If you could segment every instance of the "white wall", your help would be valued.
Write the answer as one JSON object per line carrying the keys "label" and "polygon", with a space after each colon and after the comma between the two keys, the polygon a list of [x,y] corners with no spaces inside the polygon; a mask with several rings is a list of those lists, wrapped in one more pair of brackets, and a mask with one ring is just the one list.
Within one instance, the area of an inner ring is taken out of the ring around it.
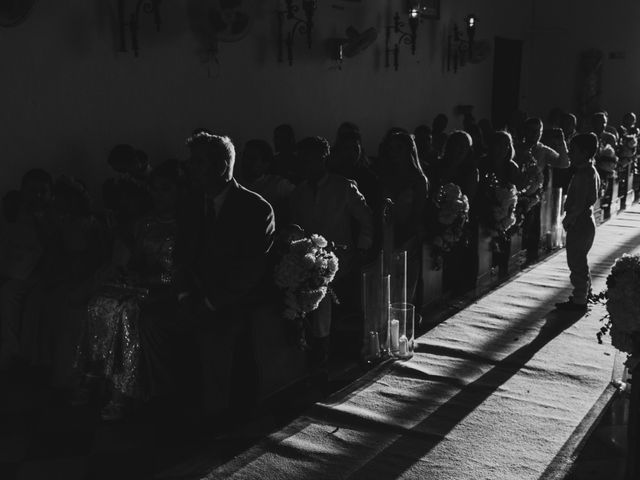
{"label": "white wall", "polygon": [[[411,57],[408,47],[401,48],[400,72],[383,69],[384,25],[389,14],[404,5],[404,0],[367,0],[342,12],[331,8],[336,1],[319,0],[314,47],[310,53],[298,37],[293,68],[276,62],[274,0],[256,1],[254,28],[248,37],[235,44],[221,44],[219,69],[212,78],[196,52],[199,47],[188,27],[185,1],[162,2],[163,31],[155,33],[151,17],[144,16],[140,36],[140,58],[116,52],[114,0],[39,0],[27,21],[18,27],[0,30],[0,88],[3,100],[0,112],[0,159],[1,165],[0,192],[12,187],[27,168],[42,166],[56,173],[68,172],[85,179],[93,191],[109,172],[106,163],[107,152],[115,143],[130,143],[148,152],[154,162],[185,155],[183,141],[193,128],[201,126],[227,133],[239,143],[255,136],[270,139],[273,126],[286,121],[293,124],[299,137],[320,134],[332,139],[338,123],[348,119],[361,125],[367,148],[373,151],[385,130],[394,124],[412,129],[442,111],[452,116],[452,108],[459,104],[475,104],[477,119],[490,115],[492,72],[492,58],[479,65],[468,65],[456,75],[443,72],[444,32],[454,19],[461,24],[466,13],[478,14],[478,40],[500,36],[523,39],[531,20],[529,7],[523,9],[524,2],[509,0],[442,0],[442,19],[421,24],[416,57]],[[322,40],[342,32],[350,23],[361,30],[373,26],[380,28],[379,42],[360,56],[345,63],[341,72],[325,55]],[[452,126],[460,125],[460,119],[454,118]]]}

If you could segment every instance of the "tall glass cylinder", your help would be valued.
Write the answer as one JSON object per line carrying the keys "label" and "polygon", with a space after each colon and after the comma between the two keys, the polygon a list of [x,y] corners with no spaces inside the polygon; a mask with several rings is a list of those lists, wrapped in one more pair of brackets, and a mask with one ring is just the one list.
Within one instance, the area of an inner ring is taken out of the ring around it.
{"label": "tall glass cylinder", "polygon": [[389,309],[389,329],[390,351],[393,356],[400,359],[408,359],[413,356],[415,339],[414,323],[415,311],[414,305],[407,303],[392,303]]}

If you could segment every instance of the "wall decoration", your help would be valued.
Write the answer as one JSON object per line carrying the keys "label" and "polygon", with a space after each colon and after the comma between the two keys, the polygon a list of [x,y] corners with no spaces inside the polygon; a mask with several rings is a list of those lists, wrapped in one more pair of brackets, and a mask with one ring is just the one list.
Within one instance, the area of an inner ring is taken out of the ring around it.
{"label": "wall decoration", "polygon": [[440,0],[422,0],[420,3],[420,14],[422,18],[429,19],[440,19]]}
{"label": "wall decoration", "polygon": [[218,63],[219,42],[235,42],[244,39],[252,28],[254,0],[189,0],[187,6],[187,13],[191,30],[201,47],[200,52],[203,61]]}
{"label": "wall decoration", "polygon": [[135,7],[129,17],[128,21],[126,20],[125,7],[126,0],[118,0],[117,4],[117,8],[119,31],[119,41],[120,43],[119,52],[127,52],[126,29],[129,28],[131,43],[131,47],[136,57],[139,57],[139,24],[141,17],[141,13],[149,14],[153,16],[157,31],[160,31],[161,21],[159,6],[162,0],[137,0]]}
{"label": "wall decoration", "polygon": [[[400,44],[409,45],[413,56],[416,52],[417,32],[420,21],[419,2],[415,4],[410,2],[408,14],[408,19],[407,23],[401,21],[400,15],[397,11],[393,17],[393,23],[386,26],[385,45],[385,68],[389,68],[391,64],[390,58],[393,54],[393,66],[397,72],[399,68],[399,58]],[[393,38],[393,34],[397,35],[394,42]],[[408,26],[409,32],[403,29]]]}
{"label": "wall decoration", "polygon": [[29,14],[36,0],[0,0],[0,27],[4,27],[7,28],[16,26],[25,21]]}
{"label": "wall decoration", "polygon": [[[297,33],[306,36],[307,47],[311,50],[312,44],[312,35],[314,27],[314,16],[317,9],[317,0],[301,0],[301,6],[294,2],[294,0],[284,0],[284,9],[277,10],[278,22],[278,37],[277,41],[278,55],[278,63],[284,62],[284,49],[286,48],[288,64],[293,66],[293,53],[294,41]],[[302,10],[304,17],[300,16]],[[290,30],[285,31],[288,27]]]}
{"label": "wall decoration", "polygon": [[358,32],[352,25],[346,29],[346,38],[332,40],[331,52],[338,63],[338,68],[340,70],[345,59],[353,58],[367,49],[377,40],[378,32],[374,27],[368,29],[363,32]]}

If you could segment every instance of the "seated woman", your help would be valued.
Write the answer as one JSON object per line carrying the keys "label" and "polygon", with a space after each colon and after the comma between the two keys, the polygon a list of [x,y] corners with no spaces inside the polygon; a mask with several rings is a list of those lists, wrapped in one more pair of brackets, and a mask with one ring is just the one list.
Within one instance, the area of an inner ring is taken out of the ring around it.
{"label": "seated woman", "polygon": [[469,219],[466,225],[466,241],[460,241],[454,249],[445,256],[443,272],[443,287],[447,290],[456,293],[464,293],[474,287],[477,274],[477,242],[477,220],[475,212],[475,200],[478,189],[479,179],[479,173],[474,160],[473,143],[469,134],[463,131],[453,131],[446,142],[444,154],[439,164],[436,175],[435,182],[437,186],[433,192],[437,192],[440,187],[448,183],[452,183],[458,186],[467,198],[470,206]]}
{"label": "seated woman", "polygon": [[381,150],[384,154],[380,163],[383,196],[392,202],[391,215],[393,230],[393,242],[392,249],[396,251],[407,250],[407,288],[406,297],[408,303],[418,303],[417,288],[420,272],[422,243],[425,238],[425,221],[426,209],[429,191],[429,182],[422,169],[418,156],[417,148],[413,136],[405,132],[391,133],[387,138],[386,143]]}
{"label": "seated woman", "polygon": [[134,246],[128,264],[89,301],[87,322],[83,338],[78,349],[77,367],[84,378],[74,403],[85,403],[89,397],[92,377],[103,377],[109,382],[111,393],[110,400],[101,413],[103,420],[114,420],[122,417],[130,399],[146,400],[167,392],[173,387],[177,356],[175,352],[182,329],[177,319],[177,297],[173,285],[177,270],[174,260],[174,251],[176,231],[176,205],[182,175],[177,161],[171,159],[154,169],[149,178],[155,209],[137,224],[134,236]]}
{"label": "seated woman", "polygon": [[92,279],[99,266],[104,262],[107,249],[105,226],[100,224],[91,210],[91,199],[84,185],[79,180],[62,175],[55,183],[53,189],[54,198],[52,206],[52,215],[55,226],[55,239],[52,243],[41,282],[29,293],[23,311],[21,342],[25,358],[33,364],[47,367],[56,366],[55,374],[62,374],[61,370],[68,374],[73,350],[71,346],[77,344],[77,338],[70,340],[78,330],[70,319],[69,308],[86,302],[91,292]]}
{"label": "seated woman", "polygon": [[242,169],[242,182],[246,188],[257,193],[270,203],[274,209],[277,226],[287,224],[289,216],[288,205],[290,195],[296,186],[285,178],[275,173],[268,173],[274,169],[274,156],[270,145],[266,141],[254,139],[248,141],[245,145],[241,161]]}
{"label": "seated woman", "polygon": [[[494,183],[503,188],[515,187],[518,191],[525,185],[526,179],[515,161],[515,151],[511,135],[505,131],[499,131],[492,134],[488,143],[488,152],[480,161],[480,185],[477,206],[478,213],[480,217],[493,222],[493,210],[496,199],[492,190]],[[510,254],[510,232],[495,239],[494,252],[494,263],[499,266],[501,275],[506,276]]]}

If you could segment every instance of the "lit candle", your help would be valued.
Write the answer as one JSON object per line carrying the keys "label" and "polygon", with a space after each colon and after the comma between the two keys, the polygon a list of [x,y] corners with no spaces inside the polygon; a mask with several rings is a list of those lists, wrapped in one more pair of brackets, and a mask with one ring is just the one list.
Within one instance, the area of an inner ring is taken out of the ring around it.
{"label": "lit candle", "polygon": [[399,339],[399,355],[403,357],[408,355],[408,340],[406,336],[402,335]]}
{"label": "lit candle", "polygon": [[397,353],[399,346],[399,334],[400,324],[399,320],[393,319],[390,323],[390,334],[391,350]]}

